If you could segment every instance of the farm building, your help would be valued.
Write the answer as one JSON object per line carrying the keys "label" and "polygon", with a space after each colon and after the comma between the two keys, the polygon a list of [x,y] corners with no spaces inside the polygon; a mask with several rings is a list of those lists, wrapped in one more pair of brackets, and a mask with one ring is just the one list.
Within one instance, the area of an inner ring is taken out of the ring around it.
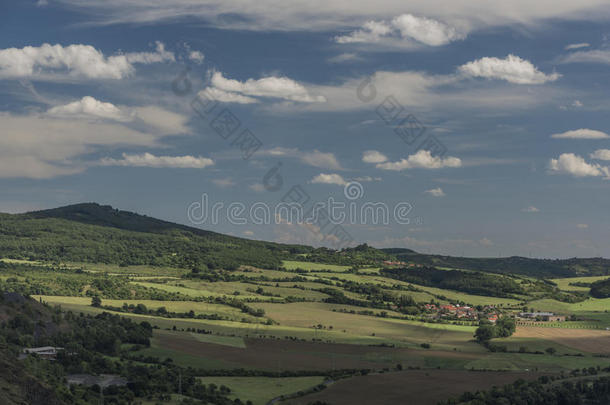
{"label": "farm building", "polygon": [[557,315],[551,312],[522,312],[518,314],[520,318],[533,319],[540,319],[544,321],[557,321],[564,322],[566,317],[561,315]]}

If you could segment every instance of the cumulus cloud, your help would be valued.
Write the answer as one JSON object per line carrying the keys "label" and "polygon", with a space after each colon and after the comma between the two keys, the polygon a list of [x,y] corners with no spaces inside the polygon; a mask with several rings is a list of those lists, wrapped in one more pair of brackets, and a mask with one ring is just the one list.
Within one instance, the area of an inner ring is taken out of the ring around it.
{"label": "cumulus cloud", "polygon": [[333,153],[326,153],[315,150],[312,152],[307,152],[302,155],[301,161],[312,166],[320,168],[325,168],[329,169],[342,170],[342,168],[337,159]]}
{"label": "cumulus cloud", "polygon": [[459,167],[463,164],[460,159],[455,157],[450,157],[444,158],[431,155],[430,151],[425,150],[421,150],[414,154],[395,162],[385,162],[376,164],[376,167],[385,170],[399,171],[416,168],[430,169],[451,168]]}
{"label": "cumulus cloud", "polygon": [[330,184],[339,185],[343,186],[347,184],[346,180],[342,176],[338,174],[327,174],[321,173],[313,178],[309,183],[318,184]]}
{"label": "cumulus cloud", "polygon": [[50,108],[47,112],[48,115],[59,117],[87,117],[111,119],[113,120],[122,121],[130,120],[132,118],[116,106],[111,103],[100,101],[90,96],[85,96],[81,99],[64,105],[57,106]]}
{"label": "cumulus cloud", "polygon": [[194,168],[201,169],[212,165],[215,163],[212,159],[201,157],[196,157],[188,155],[184,156],[156,156],[150,153],[136,154],[132,154],[122,153],[122,159],[104,158],[100,161],[100,164],[106,166],[125,166],[140,167],[163,168]]}
{"label": "cumulus cloud", "polygon": [[570,44],[565,47],[566,50],[580,49],[581,48],[589,47],[591,45],[588,43],[573,43],[575,44]]}
{"label": "cumulus cloud", "polygon": [[340,44],[363,43],[408,44],[408,45],[421,44],[429,46],[441,46],[460,39],[464,39],[465,35],[460,33],[454,28],[442,22],[433,19],[422,17],[418,17],[411,14],[403,14],[394,18],[390,21],[369,21],[363,24],[361,28],[349,34],[335,37],[335,41]]}
{"label": "cumulus cloud", "polygon": [[325,169],[338,170],[344,170],[333,153],[323,152],[317,150],[311,151],[300,151],[299,149],[295,148],[274,147],[274,148],[258,152],[262,155],[266,155],[280,157],[290,157],[299,159],[302,162],[311,166]]}
{"label": "cumulus cloud", "polygon": [[589,129],[582,128],[580,129],[572,130],[561,133],[552,134],[551,137],[558,139],[602,139],[609,138],[609,135],[601,131]]}
{"label": "cumulus cloud", "polygon": [[380,152],[375,150],[368,150],[363,153],[362,161],[366,163],[382,163],[387,161],[388,160],[387,156],[386,156]]}
{"label": "cumulus cloud", "polygon": [[136,70],[132,65],[136,63],[145,64],[156,63],[175,60],[173,53],[166,51],[163,43],[157,41],[155,52],[140,52],[120,54],[106,57],[103,53],[90,45],[76,44],[64,46],[58,44],[52,45],[46,43],[39,46],[28,46],[21,48],[9,48],[0,50],[0,78],[25,78],[29,77],[44,78],[59,74],[67,74],[72,77],[77,77],[93,79],[122,79],[132,74]]}
{"label": "cumulus cloud", "polygon": [[[226,94],[222,97],[228,98],[228,94],[245,96],[247,99],[241,98],[240,100],[247,100],[247,104],[253,101],[252,97],[258,97],[284,100],[307,103],[326,102],[325,98],[321,96],[312,96],[303,85],[287,77],[270,76],[259,79],[248,79],[243,82],[237,80],[225,78],[221,72],[213,72],[210,83],[212,85],[206,91],[212,89],[216,89]],[[234,98],[232,102],[242,102],[240,101],[234,101],[239,98]]]}
{"label": "cumulus cloud", "polygon": [[83,156],[106,148],[127,147],[162,147],[161,139],[166,136],[191,133],[186,124],[188,117],[154,106],[124,107],[100,101],[92,97],[87,96],[81,99],[62,105],[55,106],[43,113],[15,114],[0,111],[0,125],[2,132],[0,139],[0,177],[50,178],[84,171],[90,164],[81,160]]}
{"label": "cumulus cloud", "polygon": [[565,153],[560,155],[558,159],[551,159],[550,164],[550,168],[551,172],[562,174],[568,174],[577,177],[585,177],[590,176],[597,177],[602,176],[606,178],[610,178],[610,170],[606,167],[600,165],[596,163],[588,163],[580,156],[570,153]]}
{"label": "cumulus cloud", "polygon": [[190,51],[188,56],[189,58],[189,60],[193,61],[198,64],[200,64],[202,63],[204,59],[204,55],[202,52],[198,51],[194,50],[196,51]]}
{"label": "cumulus cloud", "polygon": [[511,83],[520,84],[542,84],[551,81],[557,80],[561,75],[557,73],[546,74],[538,70],[531,62],[514,55],[509,54],[506,58],[502,59],[494,57],[484,57],[477,60],[466,63],[458,68],[459,72],[466,76],[505,80]]}
{"label": "cumulus cloud", "polygon": [[592,159],[603,160],[607,161],[610,160],[610,149],[599,149],[589,155]]}
{"label": "cumulus cloud", "polygon": [[524,207],[521,211],[523,212],[530,213],[537,213],[541,210],[534,206],[529,206],[525,208]]}
{"label": "cumulus cloud", "polygon": [[425,191],[425,193],[427,193],[433,196],[434,197],[442,197],[446,196],[446,195],[442,189],[443,188],[438,187],[436,188],[430,189]]}

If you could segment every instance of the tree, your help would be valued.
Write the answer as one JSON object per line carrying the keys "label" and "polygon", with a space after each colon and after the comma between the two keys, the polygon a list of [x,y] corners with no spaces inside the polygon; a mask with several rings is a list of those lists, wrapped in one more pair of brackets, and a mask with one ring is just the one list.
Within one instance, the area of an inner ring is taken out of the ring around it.
{"label": "tree", "polygon": [[497,320],[495,328],[496,328],[496,337],[509,337],[514,333],[516,329],[516,325],[514,319],[505,316]]}
{"label": "tree", "polygon": [[550,347],[544,350],[549,354],[552,355],[555,353],[556,353],[556,349],[552,347]]}
{"label": "tree", "polygon": [[484,324],[480,326],[479,326],[475,332],[475,335],[474,335],[478,342],[483,343],[487,342],[493,338],[495,337],[495,327],[492,325]]}
{"label": "tree", "polygon": [[91,302],[91,306],[96,307],[101,307],[102,303],[102,301],[100,297],[98,296],[93,296]]}

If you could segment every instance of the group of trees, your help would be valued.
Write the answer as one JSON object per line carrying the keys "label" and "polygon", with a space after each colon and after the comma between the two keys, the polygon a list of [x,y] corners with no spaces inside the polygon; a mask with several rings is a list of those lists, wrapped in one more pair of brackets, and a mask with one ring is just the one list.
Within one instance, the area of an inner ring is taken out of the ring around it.
{"label": "group of trees", "polygon": [[451,270],[442,270],[432,267],[425,267],[421,268],[391,268],[381,270],[384,276],[416,284],[444,289],[448,289],[473,294],[497,297],[511,297],[515,294],[521,294],[523,291],[519,284],[513,279],[508,277],[478,272]]}
{"label": "group of trees", "polygon": [[494,325],[486,319],[480,321],[480,325],[475,332],[475,337],[478,342],[486,344],[493,338],[508,337],[514,333],[516,329],[516,325],[514,319],[505,316],[498,319]]}
{"label": "group of trees", "polygon": [[585,378],[575,381],[566,381],[560,382],[546,376],[540,376],[538,380],[527,382],[521,379],[512,384],[486,391],[479,391],[475,393],[467,392],[457,398],[442,402],[438,405],[457,405],[461,404],[476,405],[503,405],[516,404],[539,405],[559,404],[564,405],[607,405],[610,401],[610,377],[592,378]]}
{"label": "group of trees", "polygon": [[598,281],[591,284],[590,293],[592,297],[599,298],[606,298],[610,297],[610,278]]}

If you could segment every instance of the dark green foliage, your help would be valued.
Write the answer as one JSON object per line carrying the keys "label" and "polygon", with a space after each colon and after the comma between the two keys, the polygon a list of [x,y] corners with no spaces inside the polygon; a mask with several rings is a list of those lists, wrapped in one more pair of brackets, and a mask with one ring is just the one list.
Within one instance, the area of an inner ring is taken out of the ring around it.
{"label": "dark green foliage", "polygon": [[[491,339],[499,337],[509,337],[516,331],[516,325],[514,319],[507,317],[502,317],[497,320],[495,325],[486,320],[482,320],[479,327],[477,329],[474,336],[479,343],[488,344]],[[492,351],[497,351],[498,347],[496,346]]]}
{"label": "dark green foliage", "polygon": [[447,271],[429,267],[424,268],[401,268],[383,269],[381,274],[392,278],[421,285],[454,290],[473,294],[500,297],[510,297],[515,294],[523,293],[522,288],[511,278],[477,272],[469,272],[454,270]]}
{"label": "dark green foliage", "polygon": [[409,249],[402,249],[393,248],[389,249],[380,249],[384,252],[393,255],[399,260],[411,262],[427,266],[433,266],[475,270],[485,272],[508,274],[516,274],[541,278],[553,278],[583,276],[610,275],[610,260],[602,258],[542,259],[534,259],[516,256],[503,258],[472,258],[422,254]]}
{"label": "dark green foliage", "polygon": [[475,337],[478,342],[482,343],[487,342],[496,337],[496,330],[494,326],[490,324],[485,324],[478,327],[475,332]]}
{"label": "dark green foliage", "polygon": [[610,277],[609,279],[603,280],[598,281],[591,284],[590,295],[596,298],[606,298],[610,297]]}
{"label": "dark green foliage", "polygon": [[516,330],[516,325],[514,319],[507,317],[502,317],[497,320],[495,325],[496,337],[508,337],[512,335]]}
{"label": "dark green foliage", "polygon": [[521,379],[516,381],[512,384],[499,388],[495,387],[488,391],[479,391],[475,393],[467,392],[463,394],[458,398],[440,402],[439,405],[456,405],[460,404],[479,405],[508,405],[512,404],[545,405],[557,404],[566,405],[606,405],[610,403],[610,377],[595,378],[593,375],[576,381],[553,381],[555,377],[542,376],[536,381],[527,382]]}
{"label": "dark green foliage", "polygon": [[281,264],[281,259],[299,250],[299,247],[237,238],[172,223],[91,203],[77,205],[19,215],[0,214],[0,257],[54,261],[88,262],[127,265],[151,265],[190,268],[196,267],[234,269],[244,264],[266,268],[278,268]]}

